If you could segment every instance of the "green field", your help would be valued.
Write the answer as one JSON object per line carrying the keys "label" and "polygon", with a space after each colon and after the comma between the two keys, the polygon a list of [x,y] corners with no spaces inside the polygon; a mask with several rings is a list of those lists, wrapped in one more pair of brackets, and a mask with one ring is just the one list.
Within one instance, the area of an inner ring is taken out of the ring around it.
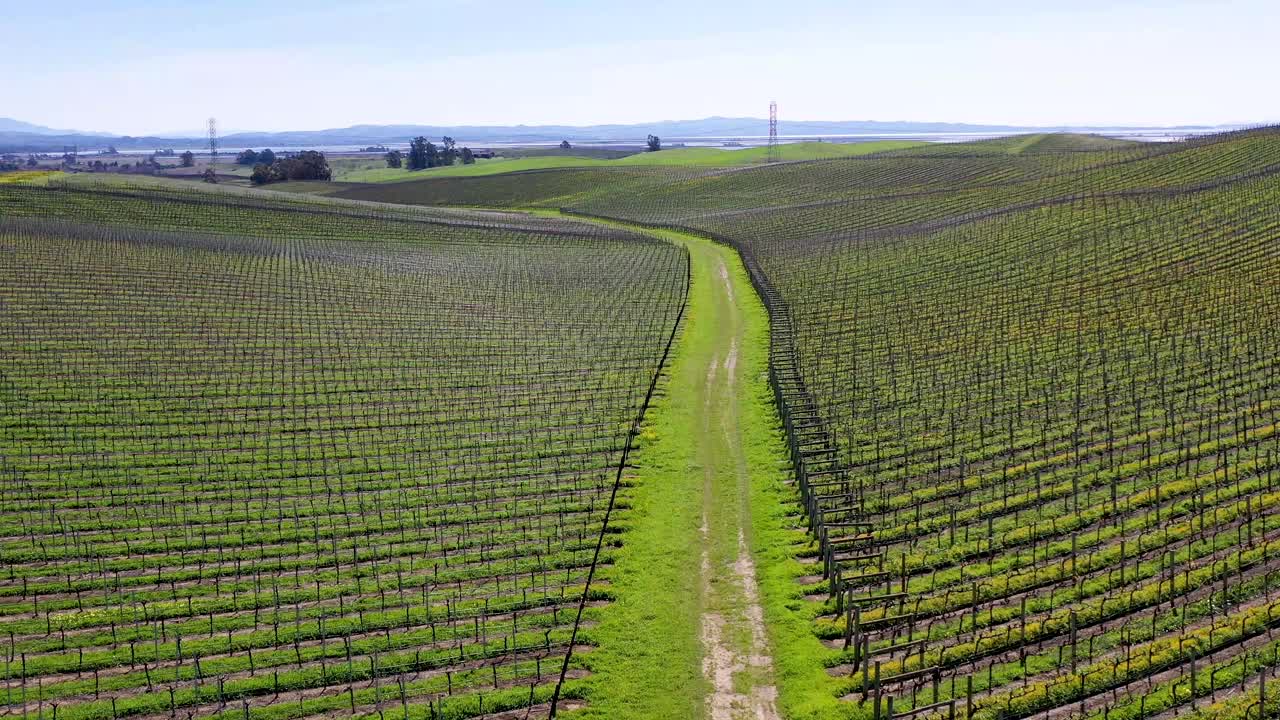
{"label": "green field", "polygon": [[330,183],[285,183],[268,190],[98,176],[35,176],[0,184],[0,631],[9,715],[74,717],[410,717],[858,720],[896,716],[927,718],[1280,718],[1280,129],[1264,127],[1170,143],[1137,143],[1087,135],[1033,134],[959,143],[785,144],[779,164],[759,150],[674,149],[610,159],[545,154],[412,173],[349,163]]}
{"label": "green field", "polygon": [[[654,166],[733,167],[765,163],[768,159],[766,147],[738,149],[700,148],[672,148],[657,152],[642,152],[615,159],[606,159],[568,154],[485,159],[478,159],[473,165],[455,165],[412,171],[400,168],[387,168],[381,159],[332,160],[335,181],[355,183],[378,183],[411,181],[429,178],[469,177],[558,168]],[[786,161],[798,161],[852,156],[917,147],[922,143],[906,141],[876,141],[859,143],[828,143],[814,142],[783,144],[779,146],[779,159]]]}

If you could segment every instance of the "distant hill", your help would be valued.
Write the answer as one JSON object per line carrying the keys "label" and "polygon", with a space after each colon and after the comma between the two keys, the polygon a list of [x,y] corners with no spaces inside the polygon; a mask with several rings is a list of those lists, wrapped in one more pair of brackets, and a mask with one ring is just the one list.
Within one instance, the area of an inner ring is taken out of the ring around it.
{"label": "distant hill", "polygon": [[[224,141],[233,144],[258,145],[268,144],[285,145],[316,144],[343,145],[405,140],[418,135],[434,138],[446,135],[470,142],[546,142],[558,140],[640,142],[650,133],[668,139],[690,139],[720,137],[759,137],[767,135],[767,121],[763,119],[713,117],[699,120],[662,121],[649,123],[580,126],[558,125],[466,126],[404,125],[362,125],[327,130],[266,133],[241,133],[225,136]],[[787,136],[821,136],[877,133],[967,132],[971,133],[1010,132],[1030,129],[1014,126],[943,123],[860,121],[795,121],[780,123],[780,131]]]}
{"label": "distant hill", "polygon": [[58,134],[4,131],[0,129],[0,152],[61,152],[65,146],[76,146],[81,150],[96,150],[114,146],[120,150],[144,150],[183,147],[196,147],[200,141],[196,139],[185,139],[118,136],[80,133]]}
{"label": "distant hill", "polygon": [[60,129],[55,129],[9,118],[0,117],[0,133],[24,133],[38,135],[66,135],[81,134],[80,131]]}

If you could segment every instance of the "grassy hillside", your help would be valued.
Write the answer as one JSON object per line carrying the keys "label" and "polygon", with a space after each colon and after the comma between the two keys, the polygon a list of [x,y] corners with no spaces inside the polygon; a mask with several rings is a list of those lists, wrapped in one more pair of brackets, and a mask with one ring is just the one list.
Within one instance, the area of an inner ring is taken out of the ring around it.
{"label": "grassy hillside", "polygon": [[1006,155],[1119,150],[1152,149],[1152,145],[1137,141],[1118,139],[1099,135],[1072,133],[1028,133],[1003,136],[984,140],[960,143],[934,143],[891,153],[897,155],[935,156],[940,155],[953,156],[983,154],[990,155]]}
{"label": "grassy hillside", "polygon": [[[731,167],[764,163],[768,161],[768,148],[763,146],[739,149],[697,148],[671,148],[655,153],[641,153],[614,161],[618,164],[637,165],[672,165],[706,167]],[[852,157],[888,151],[918,147],[924,143],[914,141],[874,141],[870,142],[844,143],[818,142],[786,143],[778,145],[778,158],[783,161],[800,161],[842,157]]]}
{"label": "grassy hillside", "polygon": [[477,159],[473,165],[456,165],[412,171],[402,168],[388,168],[382,160],[345,161],[336,159],[333,163],[334,180],[345,182],[372,183],[405,182],[438,177],[470,177],[537,169],[587,166],[610,162],[595,158],[571,156],[545,156],[541,157]]}
{"label": "grassy hillside", "polygon": [[1063,133],[1028,134],[1011,148],[1012,153],[1037,152],[1085,151],[1129,149],[1141,147],[1142,143],[1137,141],[1117,139],[1098,135]]}
{"label": "grassy hillside", "polygon": [[[366,183],[407,182],[431,178],[472,177],[531,170],[562,168],[638,166],[731,167],[767,162],[767,147],[738,149],[700,148],[671,148],[655,153],[638,153],[615,159],[570,155],[551,155],[527,157],[480,159],[471,165],[456,165],[417,171],[389,168],[381,160],[333,161],[334,181]],[[817,142],[784,144],[779,147],[781,160],[797,161],[836,157],[848,157],[916,147],[922,143],[907,141],[877,141],[862,143],[823,143]]]}

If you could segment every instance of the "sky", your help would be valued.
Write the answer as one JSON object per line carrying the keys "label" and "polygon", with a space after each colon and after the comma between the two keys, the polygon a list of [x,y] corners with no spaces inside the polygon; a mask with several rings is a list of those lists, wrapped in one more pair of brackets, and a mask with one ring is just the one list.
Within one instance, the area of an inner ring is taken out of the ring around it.
{"label": "sky", "polygon": [[215,115],[223,132],[332,129],[357,124],[501,125],[626,123],[714,116],[764,117],[770,100],[778,101],[781,132],[787,120],[906,120],[1028,125],[1177,125],[1280,122],[1280,3],[1275,0],[1130,1],[950,0],[866,2],[862,0],[656,0],[644,3],[517,0],[209,0],[181,3],[134,0],[0,1],[0,115],[52,127],[135,135],[197,132]]}

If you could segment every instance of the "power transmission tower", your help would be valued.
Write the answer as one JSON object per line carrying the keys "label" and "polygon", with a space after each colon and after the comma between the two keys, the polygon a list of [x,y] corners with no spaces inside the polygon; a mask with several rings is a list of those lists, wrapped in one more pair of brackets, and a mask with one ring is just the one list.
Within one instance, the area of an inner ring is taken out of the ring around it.
{"label": "power transmission tower", "polygon": [[208,137],[210,164],[211,168],[215,167],[217,159],[218,151],[217,123],[215,118],[211,117],[208,120]]}
{"label": "power transmission tower", "polygon": [[769,128],[768,151],[768,163],[776,163],[779,159],[777,131],[777,105],[776,101],[771,101],[769,107]]}

